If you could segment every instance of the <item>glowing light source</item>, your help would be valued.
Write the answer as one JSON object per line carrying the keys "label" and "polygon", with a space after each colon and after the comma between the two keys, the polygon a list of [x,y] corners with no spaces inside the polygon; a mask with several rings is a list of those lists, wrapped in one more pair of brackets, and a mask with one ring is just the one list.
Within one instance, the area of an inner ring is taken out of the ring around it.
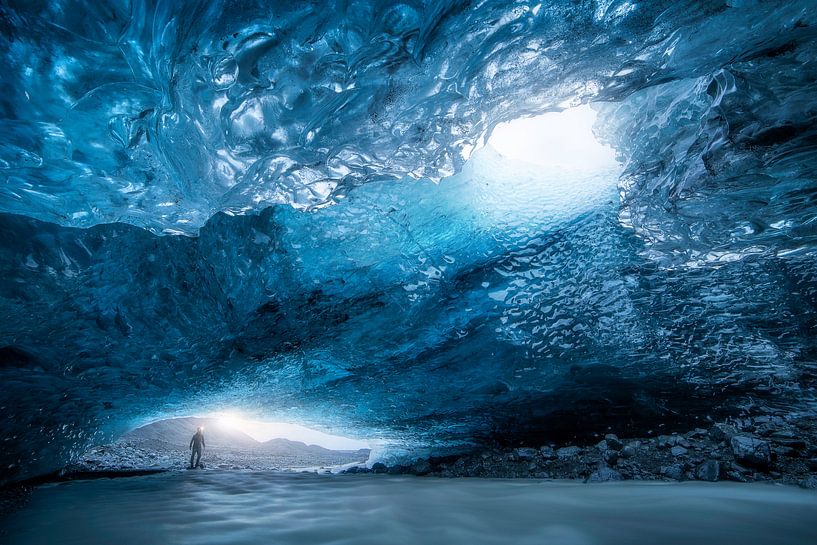
{"label": "glowing light source", "polygon": [[315,444],[326,448],[338,450],[354,450],[373,447],[370,442],[326,433],[299,425],[290,423],[258,421],[246,418],[239,414],[231,412],[209,415],[218,419],[219,425],[225,428],[238,430],[261,442],[276,438],[281,438],[303,442],[307,444]]}
{"label": "glowing light source", "polygon": [[487,143],[503,156],[520,161],[545,166],[555,166],[585,170],[611,168],[617,165],[613,149],[598,142],[591,130],[596,118],[596,113],[590,106],[584,105],[561,112],[550,113],[535,117],[519,119],[498,125],[491,134]]}

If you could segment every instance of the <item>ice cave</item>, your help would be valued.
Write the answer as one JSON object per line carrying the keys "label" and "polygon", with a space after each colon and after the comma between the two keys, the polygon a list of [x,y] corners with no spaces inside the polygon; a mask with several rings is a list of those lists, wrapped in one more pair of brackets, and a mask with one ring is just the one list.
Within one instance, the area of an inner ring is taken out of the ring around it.
{"label": "ice cave", "polygon": [[[235,472],[252,489],[298,490],[320,510],[321,485],[341,496],[377,498],[376,482],[417,494],[409,512],[452,496],[502,499],[491,481],[465,477],[525,478],[524,503],[552,502],[547,485],[587,501],[643,501],[665,488],[638,488],[634,482],[676,483],[688,522],[695,527],[695,486],[704,486],[711,505],[753,497],[756,483],[771,506],[741,534],[710,527],[711,543],[816,543],[817,489],[817,4],[809,0],[12,0],[0,4],[0,461],[0,504],[33,503],[0,510],[0,542],[47,543],[47,538],[23,534],[39,501],[79,505],[93,492],[51,486],[98,449],[149,423],[229,411],[260,421],[299,426],[373,446],[367,461],[325,482],[267,472],[250,483],[247,472]],[[440,518],[456,543],[636,543],[608,529],[592,535],[563,521],[541,529],[534,518],[473,535]],[[394,531],[393,541],[378,541],[374,534],[279,534],[280,543],[443,543],[380,516],[377,531]],[[125,477],[97,483],[113,498],[123,483],[151,483],[137,493],[160,497],[162,478],[184,491],[189,474],[169,472],[156,476]],[[188,543],[170,531],[138,543]],[[212,543],[256,543],[240,532]],[[101,543],[87,527],[75,543]],[[574,483],[621,480],[618,488]],[[438,478],[450,492],[424,489]],[[205,486],[217,471],[192,476]],[[512,540],[487,540],[493,530]],[[791,534],[770,531],[785,522]]]}

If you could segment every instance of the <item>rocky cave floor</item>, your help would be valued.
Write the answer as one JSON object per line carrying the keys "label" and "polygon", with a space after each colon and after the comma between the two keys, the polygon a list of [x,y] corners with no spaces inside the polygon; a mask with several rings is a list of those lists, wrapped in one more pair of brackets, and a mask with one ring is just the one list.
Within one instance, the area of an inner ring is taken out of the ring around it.
{"label": "rocky cave floor", "polygon": [[[173,448],[163,444],[148,446],[131,442],[118,442],[113,444],[94,447],[87,452],[77,461],[64,469],[64,474],[119,471],[124,472],[139,470],[184,470],[189,464],[191,451],[183,448]],[[317,470],[365,462],[365,458],[354,452],[336,451],[322,455],[306,453],[298,453],[290,455],[276,455],[248,449],[210,447],[205,449],[202,459],[202,466],[208,469],[237,470],[267,470],[271,471],[294,470]]]}
{"label": "rocky cave floor", "polygon": [[709,429],[697,428],[686,433],[625,439],[607,433],[597,444],[583,447],[572,445],[549,445],[536,448],[495,449],[459,456],[419,460],[411,465],[388,466],[376,462],[371,468],[353,467],[344,473],[380,473],[426,475],[445,477],[529,478],[552,479],[579,479],[589,482],[628,480],[700,481],[773,482],[817,489],[817,426],[813,418],[769,415],[730,420],[712,425]]}
{"label": "rocky cave floor", "polygon": [[[597,443],[583,446],[550,444],[538,448],[526,447],[483,450],[462,455],[419,459],[409,465],[387,465],[376,462],[369,467],[351,452],[325,457],[270,456],[251,451],[210,449],[203,458],[205,469],[339,472],[346,474],[379,474],[456,477],[560,479],[582,480],[589,483],[626,480],[770,482],[817,490],[817,423],[812,417],[785,414],[737,418],[687,432],[652,437],[622,438],[608,432]],[[56,474],[0,489],[0,514],[12,511],[24,504],[32,486],[42,482],[99,477],[129,476],[152,472],[184,469],[189,461],[189,450],[153,448],[122,442],[90,449],[81,459]]]}

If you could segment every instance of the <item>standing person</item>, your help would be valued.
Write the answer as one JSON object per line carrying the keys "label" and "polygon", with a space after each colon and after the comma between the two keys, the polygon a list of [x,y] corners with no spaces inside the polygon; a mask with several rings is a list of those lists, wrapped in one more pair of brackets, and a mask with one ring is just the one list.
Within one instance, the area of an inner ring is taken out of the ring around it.
{"label": "standing person", "polygon": [[[191,452],[190,469],[200,467],[200,461],[202,453],[202,450],[205,446],[203,431],[203,427],[198,427],[197,431],[191,440],[190,445]],[[194,456],[196,460],[194,466]]]}

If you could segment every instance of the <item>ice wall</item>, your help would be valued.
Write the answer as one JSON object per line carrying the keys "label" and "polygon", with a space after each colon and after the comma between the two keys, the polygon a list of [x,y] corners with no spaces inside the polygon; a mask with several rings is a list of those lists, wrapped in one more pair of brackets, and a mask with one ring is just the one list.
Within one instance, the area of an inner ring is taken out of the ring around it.
{"label": "ice wall", "polygon": [[[534,444],[547,436],[590,432],[608,424],[638,426],[770,406],[783,410],[812,411],[815,345],[814,178],[815,14],[810,2],[335,2],[19,2],[0,7],[3,140],[0,144],[0,355],[3,480],[56,469],[86,446],[149,419],[228,405],[344,432],[436,448],[493,441]],[[474,151],[497,122],[590,101],[601,111],[598,135],[617,146],[625,173],[548,171],[505,161],[487,147]]]}

